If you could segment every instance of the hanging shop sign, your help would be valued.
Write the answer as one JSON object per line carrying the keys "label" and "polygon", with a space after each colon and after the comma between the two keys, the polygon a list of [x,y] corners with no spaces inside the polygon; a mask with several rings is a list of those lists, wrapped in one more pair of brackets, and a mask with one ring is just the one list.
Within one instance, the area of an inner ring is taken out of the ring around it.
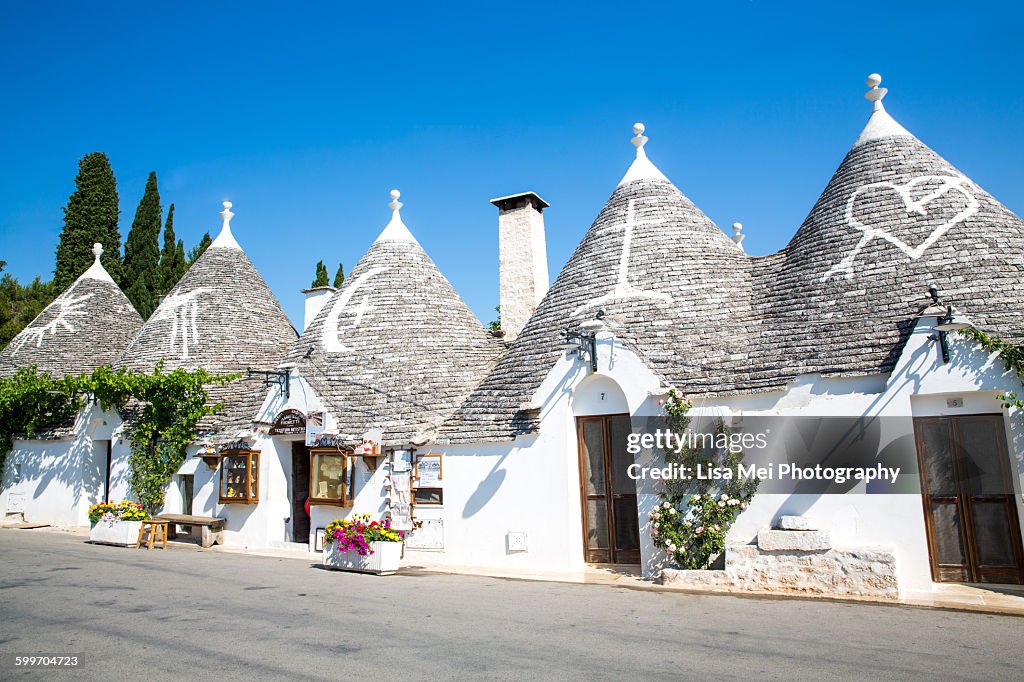
{"label": "hanging shop sign", "polygon": [[274,422],[269,431],[269,435],[280,435],[305,434],[307,423],[306,417],[301,411],[294,409],[286,409],[277,415]]}
{"label": "hanging shop sign", "polygon": [[305,444],[311,447],[325,431],[325,416],[323,411],[310,411],[307,416],[305,424]]}

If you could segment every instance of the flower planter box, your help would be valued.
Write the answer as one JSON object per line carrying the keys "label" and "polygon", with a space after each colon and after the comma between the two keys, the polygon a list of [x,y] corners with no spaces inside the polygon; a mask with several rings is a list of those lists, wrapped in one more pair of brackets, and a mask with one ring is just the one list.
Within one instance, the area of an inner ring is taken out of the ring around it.
{"label": "flower planter box", "polygon": [[141,526],[143,521],[105,521],[101,520],[92,525],[90,532],[90,542],[122,546],[132,546],[136,544]]}
{"label": "flower planter box", "polygon": [[365,556],[360,555],[356,550],[349,550],[341,553],[337,547],[337,543],[332,541],[324,545],[323,560],[324,567],[332,569],[374,573],[378,575],[389,575],[395,573],[399,567],[402,552],[403,542],[371,542],[370,547],[373,553]]}

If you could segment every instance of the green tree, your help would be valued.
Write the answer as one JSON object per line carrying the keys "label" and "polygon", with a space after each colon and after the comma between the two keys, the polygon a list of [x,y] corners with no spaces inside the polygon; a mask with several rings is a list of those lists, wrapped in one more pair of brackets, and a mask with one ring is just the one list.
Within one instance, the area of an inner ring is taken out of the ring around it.
{"label": "green tree", "polygon": [[343,263],[339,263],[338,269],[334,278],[333,283],[334,288],[340,288],[343,284],[345,280],[345,275],[344,270]]}
{"label": "green tree", "polygon": [[70,196],[64,211],[64,225],[56,253],[56,264],[53,285],[55,295],[60,293],[73,283],[95,260],[91,250],[95,242],[103,243],[104,248],[102,264],[115,281],[120,281],[122,275],[121,250],[121,238],[118,227],[119,209],[115,178],[107,156],[101,152],[93,152],[80,159],[78,173],[75,179],[75,190]]}
{"label": "green tree", "polygon": [[[0,279],[0,348],[4,347],[54,299],[54,288],[52,282],[44,282],[37,276],[29,285],[22,285],[9,273],[3,273]],[[7,264],[0,260],[0,273]]]}
{"label": "green tree", "polygon": [[187,261],[187,267],[191,267],[205,251],[209,247],[212,242],[209,232],[206,232],[198,244],[190,250]]}
{"label": "green tree", "polygon": [[169,208],[167,219],[164,228],[164,237],[163,248],[160,258],[160,267],[162,284],[160,294],[165,295],[169,292],[185,273],[186,266],[183,243],[181,240],[176,240],[173,224],[175,206],[172,202]]}
{"label": "green tree", "polygon": [[488,329],[492,332],[501,332],[501,320],[500,305],[494,307],[497,314],[497,319],[492,321],[488,323]]}
{"label": "green tree", "polygon": [[163,284],[159,263],[160,257],[159,236],[162,223],[162,211],[155,172],[151,172],[147,181],[144,193],[136,212],[132,227],[125,241],[124,271],[121,285],[126,295],[143,318],[147,319],[157,306]]}
{"label": "green tree", "polygon": [[310,287],[321,287],[329,285],[328,273],[327,269],[322,260],[316,264],[316,275]]}

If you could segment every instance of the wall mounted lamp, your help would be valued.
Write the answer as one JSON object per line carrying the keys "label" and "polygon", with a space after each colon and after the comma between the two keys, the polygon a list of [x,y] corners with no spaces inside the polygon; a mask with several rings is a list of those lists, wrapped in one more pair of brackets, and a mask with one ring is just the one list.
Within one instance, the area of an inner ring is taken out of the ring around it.
{"label": "wall mounted lamp", "polygon": [[939,296],[937,287],[933,284],[927,288],[932,302],[926,309],[921,312],[921,316],[935,316],[937,320],[933,328],[937,333],[929,339],[938,340],[944,365],[949,362],[948,333],[971,327],[972,325],[955,312],[952,305],[943,304]]}
{"label": "wall mounted lamp", "polygon": [[564,339],[557,348],[567,351],[576,353],[580,358],[589,357],[591,371],[597,372],[596,337],[596,331],[592,329],[586,329],[574,330],[568,327],[564,333]]}

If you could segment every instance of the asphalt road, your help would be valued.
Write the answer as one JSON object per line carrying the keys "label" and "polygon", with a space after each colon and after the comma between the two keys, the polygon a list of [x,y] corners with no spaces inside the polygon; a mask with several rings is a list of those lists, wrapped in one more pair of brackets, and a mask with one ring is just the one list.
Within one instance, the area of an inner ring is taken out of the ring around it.
{"label": "asphalt road", "polygon": [[0,679],[53,674],[14,669],[12,654],[80,654],[80,668],[59,675],[81,679],[362,679],[560,679],[859,678],[1020,679],[1024,673],[1024,618],[880,605],[695,595],[604,586],[517,581],[475,577],[425,574],[382,577],[327,571],[299,560],[256,557],[188,548],[149,551],[89,545],[80,537],[56,533],[0,529]]}

